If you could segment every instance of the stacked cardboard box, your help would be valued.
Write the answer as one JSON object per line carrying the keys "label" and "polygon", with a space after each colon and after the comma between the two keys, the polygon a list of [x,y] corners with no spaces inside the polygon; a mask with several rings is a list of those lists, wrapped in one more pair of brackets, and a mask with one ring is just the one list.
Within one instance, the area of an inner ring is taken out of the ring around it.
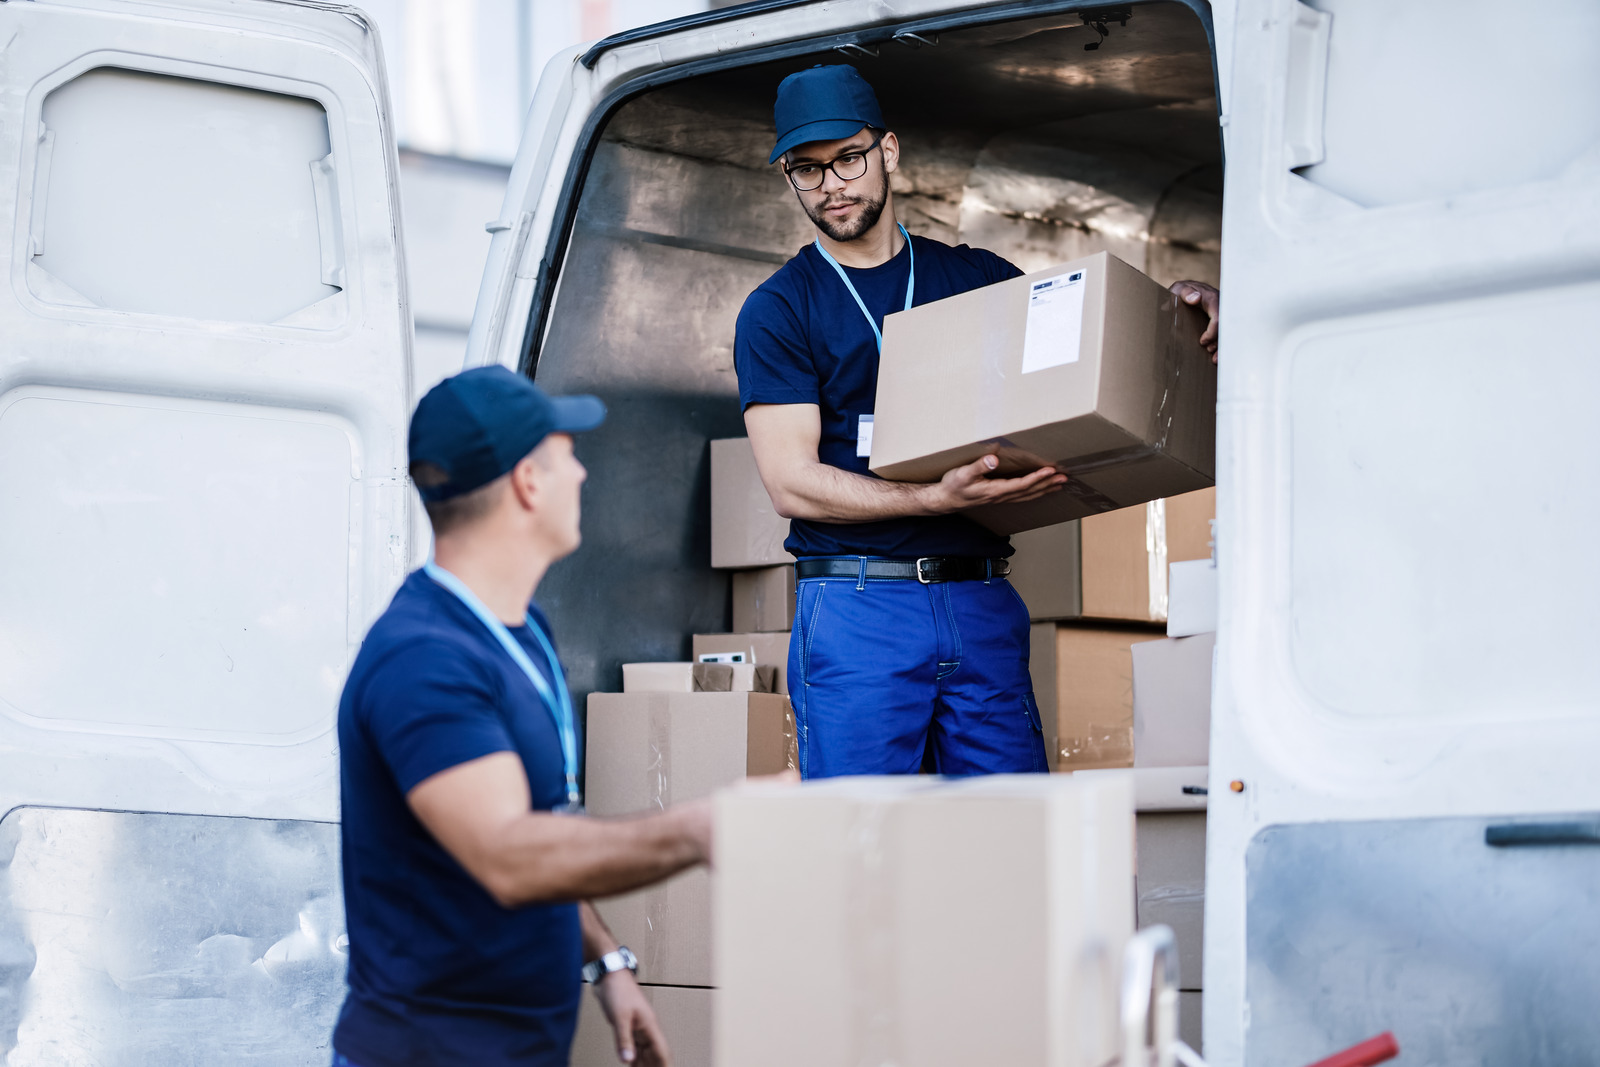
{"label": "stacked cardboard box", "polygon": [[[705,796],[746,776],[777,773],[793,761],[793,721],[787,697],[769,692],[686,691],[669,684],[707,664],[634,665],[667,668],[661,671],[635,670],[636,684],[660,683],[664,688],[591,694],[587,703],[586,807],[599,817],[645,814]],[[701,867],[640,891],[594,902],[598,911],[620,942],[629,946],[640,960],[639,978],[654,1006],[679,1064],[708,1065],[711,969],[710,944],[711,908],[709,873]],[[572,1061],[578,1067],[616,1063],[608,1028],[588,1005]],[[711,664],[715,668],[733,675],[732,665]],[[751,672],[773,679],[775,669]]]}
{"label": "stacked cardboard box", "polygon": [[711,567],[731,570],[733,630],[737,632],[762,631],[784,631],[791,628],[795,601],[795,580],[791,557],[782,546],[789,533],[789,522],[777,515],[759,475],[750,443],[746,437],[711,441],[711,498],[712,514]]}
{"label": "stacked cardboard box", "polygon": [[[1208,728],[1209,662],[1190,648],[1186,656],[1176,655],[1181,645],[1136,651],[1141,645],[1157,641],[1170,608],[1185,621],[1206,617],[1207,607],[1195,604],[1211,586],[1195,578],[1195,568],[1209,568],[1214,491],[1210,489],[1014,536],[1013,581],[1035,620],[1031,635],[1032,675],[1049,742],[1054,719],[1053,768],[1063,770],[1133,766],[1136,761],[1136,660],[1145,665],[1147,699],[1161,723],[1145,732],[1145,745],[1192,750]],[[1169,766],[1175,757],[1170,754],[1155,757]]]}
{"label": "stacked cardboard box", "polygon": [[1123,947],[1133,928],[1132,872],[1133,816],[1129,774],[1088,781],[1052,776],[1010,776],[952,781],[928,778],[845,778],[788,789],[753,782],[718,794],[715,829],[718,846],[715,953],[719,1000],[713,1029],[718,1064],[815,1065],[866,1062],[922,1065],[1029,1064],[1092,1067],[1112,1060],[1117,1050],[1117,988]]}
{"label": "stacked cardboard box", "polygon": [[1159,624],[1167,621],[1172,584],[1179,580],[1175,562],[1210,560],[1211,523],[1215,510],[1215,489],[1207,489],[1062,524],[1026,531],[1012,536],[1011,580],[1036,620],[1105,620]]}

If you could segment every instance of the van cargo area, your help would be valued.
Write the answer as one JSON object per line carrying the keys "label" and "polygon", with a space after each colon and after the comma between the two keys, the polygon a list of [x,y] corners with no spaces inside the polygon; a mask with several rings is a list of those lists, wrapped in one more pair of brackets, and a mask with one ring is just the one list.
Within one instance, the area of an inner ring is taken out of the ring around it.
{"label": "van cargo area", "polygon": [[783,76],[818,63],[852,62],[874,86],[903,151],[892,185],[897,213],[912,232],[946,242],[988,248],[1028,272],[1100,251],[1110,252],[1165,285],[1183,278],[1218,283],[1223,170],[1209,20],[1203,5],[1161,1],[1120,9],[1100,32],[1078,11],[1005,19],[1014,9],[971,14],[970,24],[872,46],[802,54],[681,77],[623,100],[598,120],[587,163],[569,175],[567,236],[546,257],[553,298],[535,302],[524,364],[550,392],[594,392],[612,409],[606,425],[577,443],[586,466],[584,545],[541,584],[540,599],[561,637],[575,695],[620,688],[622,662],[686,659],[691,635],[729,630],[729,573],[710,569],[709,440],[744,436],[733,357],[735,319],[746,295],[809,241],[813,230],[777,166],[770,166],[773,92]]}

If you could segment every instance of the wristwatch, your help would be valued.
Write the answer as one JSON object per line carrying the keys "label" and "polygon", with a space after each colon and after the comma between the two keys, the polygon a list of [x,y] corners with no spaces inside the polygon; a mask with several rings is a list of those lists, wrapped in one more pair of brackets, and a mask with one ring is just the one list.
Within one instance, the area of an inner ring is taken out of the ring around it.
{"label": "wristwatch", "polygon": [[638,961],[634,954],[625,946],[619,946],[616,950],[605,954],[598,959],[585,964],[582,969],[582,977],[585,982],[592,985],[597,984],[608,974],[625,969],[631,972],[636,976],[638,971]]}

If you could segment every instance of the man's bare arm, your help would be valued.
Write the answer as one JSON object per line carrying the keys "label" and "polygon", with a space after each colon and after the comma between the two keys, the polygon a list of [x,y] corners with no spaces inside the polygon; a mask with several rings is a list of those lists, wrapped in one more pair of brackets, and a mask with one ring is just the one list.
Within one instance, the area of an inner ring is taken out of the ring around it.
{"label": "man's bare arm", "polygon": [[711,815],[708,800],[679,805],[661,814],[636,818],[604,819],[530,811],[530,789],[519,756],[503,751],[455,766],[425,779],[407,793],[408,804],[429,832],[502,906],[609,896],[649,884],[710,859]]}
{"label": "man's bare arm", "polygon": [[821,426],[820,409],[814,404],[755,404],[746,409],[745,421],[761,477],[777,511],[783,517],[836,522],[860,522],[891,518],[948,514],[981,505],[1018,502],[1035,499],[1059,488],[1067,479],[1049,466],[1016,478],[992,479],[987,477],[999,462],[991,455],[950,471],[938,483],[920,484],[885,481],[852,473],[818,461]]}
{"label": "man's bare arm", "polygon": [[[637,1063],[641,1067],[671,1067],[671,1052],[652,1008],[630,971],[620,970],[604,976],[593,989],[613,1030],[619,1063]],[[585,960],[595,960],[616,949],[619,944],[590,902],[582,901],[579,908]]]}

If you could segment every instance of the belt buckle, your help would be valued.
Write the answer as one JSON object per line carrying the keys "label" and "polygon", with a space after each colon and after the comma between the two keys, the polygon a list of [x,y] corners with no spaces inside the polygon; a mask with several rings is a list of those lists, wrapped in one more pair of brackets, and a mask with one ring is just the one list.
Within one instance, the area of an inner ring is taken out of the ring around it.
{"label": "belt buckle", "polygon": [[932,580],[924,577],[923,566],[924,562],[930,562],[936,557],[922,557],[917,559],[915,565],[916,577],[920,584],[927,585],[934,584]]}

